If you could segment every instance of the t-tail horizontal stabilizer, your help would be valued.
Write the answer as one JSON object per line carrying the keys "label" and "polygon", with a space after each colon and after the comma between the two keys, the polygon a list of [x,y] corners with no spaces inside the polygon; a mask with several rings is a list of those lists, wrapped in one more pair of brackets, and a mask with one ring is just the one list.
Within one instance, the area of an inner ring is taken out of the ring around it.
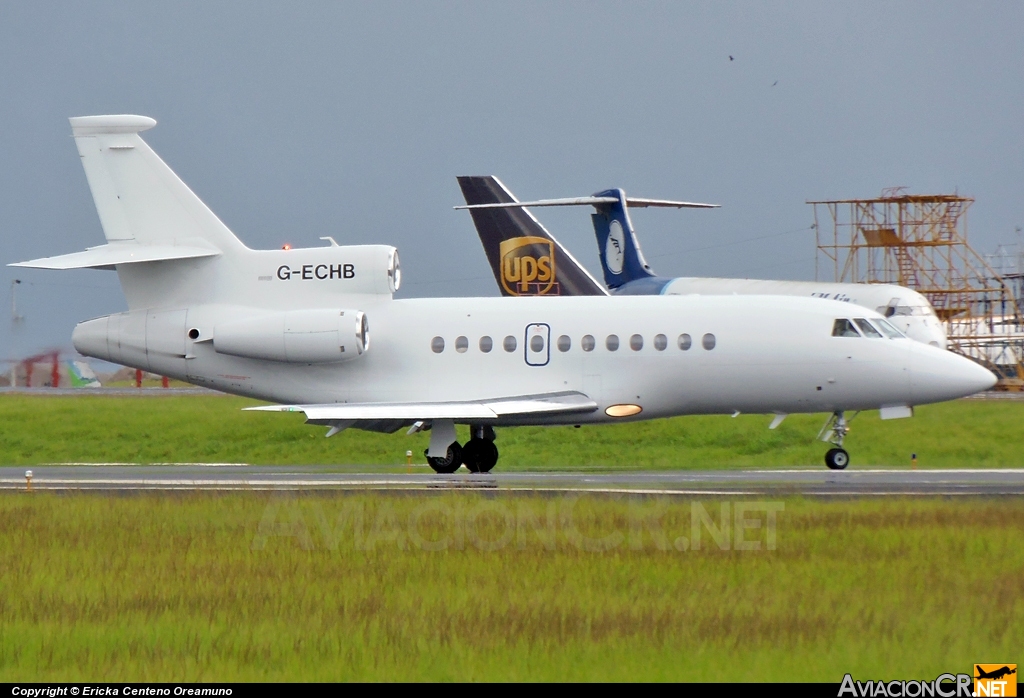
{"label": "t-tail horizontal stabilizer", "polygon": [[[519,201],[476,204],[470,204],[463,206],[454,206],[458,210],[489,209],[523,207],[545,207],[614,204],[620,201],[619,197],[613,193],[622,190],[610,190],[587,197],[577,197],[520,202]],[[634,208],[658,207],[675,208],[696,208],[700,209],[719,208],[719,204],[713,204],[629,197],[625,199],[627,205]],[[496,179],[492,178],[460,177],[459,180],[466,179]]]}

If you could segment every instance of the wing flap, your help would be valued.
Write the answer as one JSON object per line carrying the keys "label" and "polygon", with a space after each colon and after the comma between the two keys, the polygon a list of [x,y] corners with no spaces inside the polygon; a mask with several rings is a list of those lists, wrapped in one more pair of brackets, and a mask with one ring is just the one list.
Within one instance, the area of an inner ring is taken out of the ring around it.
{"label": "wing flap", "polygon": [[506,398],[487,401],[483,403],[499,417],[533,414],[550,414],[588,412],[596,411],[598,405],[583,393],[575,392],[565,392],[546,395]]}
{"label": "wing flap", "polygon": [[594,412],[598,405],[586,395],[576,392],[564,392],[540,395],[518,396],[463,402],[366,403],[342,403],[295,405],[278,405],[244,408],[249,411],[302,412],[310,422],[327,423],[331,422],[392,420],[411,421],[443,419],[460,420],[493,420],[505,417],[552,414],[566,414]]}

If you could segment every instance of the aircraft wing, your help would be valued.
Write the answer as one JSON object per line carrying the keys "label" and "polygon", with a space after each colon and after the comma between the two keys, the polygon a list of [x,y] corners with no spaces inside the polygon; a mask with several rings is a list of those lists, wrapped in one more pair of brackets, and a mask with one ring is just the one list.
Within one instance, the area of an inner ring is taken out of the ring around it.
{"label": "aircraft wing", "polygon": [[504,397],[477,401],[455,402],[367,403],[341,403],[290,405],[278,405],[244,408],[251,411],[304,412],[308,422],[329,425],[336,422],[373,422],[386,421],[407,422],[446,419],[459,421],[476,420],[493,420],[505,417],[584,413],[595,412],[599,406],[582,392],[561,392],[537,395]]}

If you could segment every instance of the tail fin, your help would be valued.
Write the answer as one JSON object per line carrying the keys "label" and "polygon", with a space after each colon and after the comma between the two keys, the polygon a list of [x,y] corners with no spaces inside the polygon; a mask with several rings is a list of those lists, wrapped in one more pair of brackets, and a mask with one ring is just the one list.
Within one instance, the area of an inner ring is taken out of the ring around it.
{"label": "tail fin", "polygon": [[613,290],[630,281],[656,276],[644,258],[629,216],[625,192],[621,189],[612,189],[595,194],[594,198],[611,198],[614,202],[593,204],[597,211],[592,217],[595,232],[606,285]]}
{"label": "tail fin", "polygon": [[156,125],[156,121],[148,117],[131,115],[73,117],[69,120],[106,239],[109,243],[134,242],[141,245],[214,247],[223,253],[246,248],[216,216],[174,173],[137,134]]}
{"label": "tail fin", "polygon": [[[499,246],[505,247],[512,238],[534,236],[539,243],[542,237],[553,242],[565,257],[569,256],[526,209],[537,206],[569,206],[592,205],[597,211],[592,217],[607,288],[617,289],[630,282],[641,281],[621,291],[631,293],[651,293],[651,283],[643,280],[657,278],[643,257],[628,214],[628,207],[719,208],[714,204],[629,197],[620,189],[607,190],[591,196],[518,202],[495,177],[460,177],[459,181],[468,205],[455,207],[470,210],[498,282],[507,295],[522,295],[508,292],[502,274],[501,260],[504,255]],[[593,280],[576,262],[572,260],[588,279]]]}
{"label": "tail fin", "polygon": [[465,176],[457,178],[468,206],[508,203],[512,206],[470,209],[473,220],[499,288],[504,296],[537,295],[607,295],[607,293],[589,273],[537,220],[526,208],[514,206],[517,200],[499,180],[492,176]]}
{"label": "tail fin", "polygon": [[[11,266],[51,269],[97,268],[116,271],[130,311],[167,309],[179,314],[192,306],[217,303],[244,305],[262,308],[333,307],[340,297],[369,294],[389,297],[398,288],[401,273],[395,248],[385,245],[340,246],[332,240],[329,247],[250,251],[140,138],[139,133],[156,125],[154,120],[140,115],[74,117],[70,122],[107,242],[80,252],[22,262]],[[107,342],[105,328],[94,340]],[[141,313],[142,324],[146,328],[146,315]],[[292,279],[310,283],[296,285]]]}
{"label": "tail fin", "polygon": [[116,270],[130,309],[153,307],[212,297],[211,278],[203,278],[200,270],[218,258],[249,252],[246,247],[174,173],[137,134],[157,124],[152,118],[132,115],[74,117],[69,120],[106,239],[107,244],[80,252],[22,262],[11,266],[51,269],[87,268]]}

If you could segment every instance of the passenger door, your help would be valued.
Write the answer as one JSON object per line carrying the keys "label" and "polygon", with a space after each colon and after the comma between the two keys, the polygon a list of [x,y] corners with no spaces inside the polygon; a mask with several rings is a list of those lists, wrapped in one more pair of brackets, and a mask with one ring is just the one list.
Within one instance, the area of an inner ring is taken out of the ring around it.
{"label": "passenger door", "polygon": [[550,326],[544,323],[533,323],[526,326],[524,347],[526,364],[532,366],[546,366],[550,359]]}

